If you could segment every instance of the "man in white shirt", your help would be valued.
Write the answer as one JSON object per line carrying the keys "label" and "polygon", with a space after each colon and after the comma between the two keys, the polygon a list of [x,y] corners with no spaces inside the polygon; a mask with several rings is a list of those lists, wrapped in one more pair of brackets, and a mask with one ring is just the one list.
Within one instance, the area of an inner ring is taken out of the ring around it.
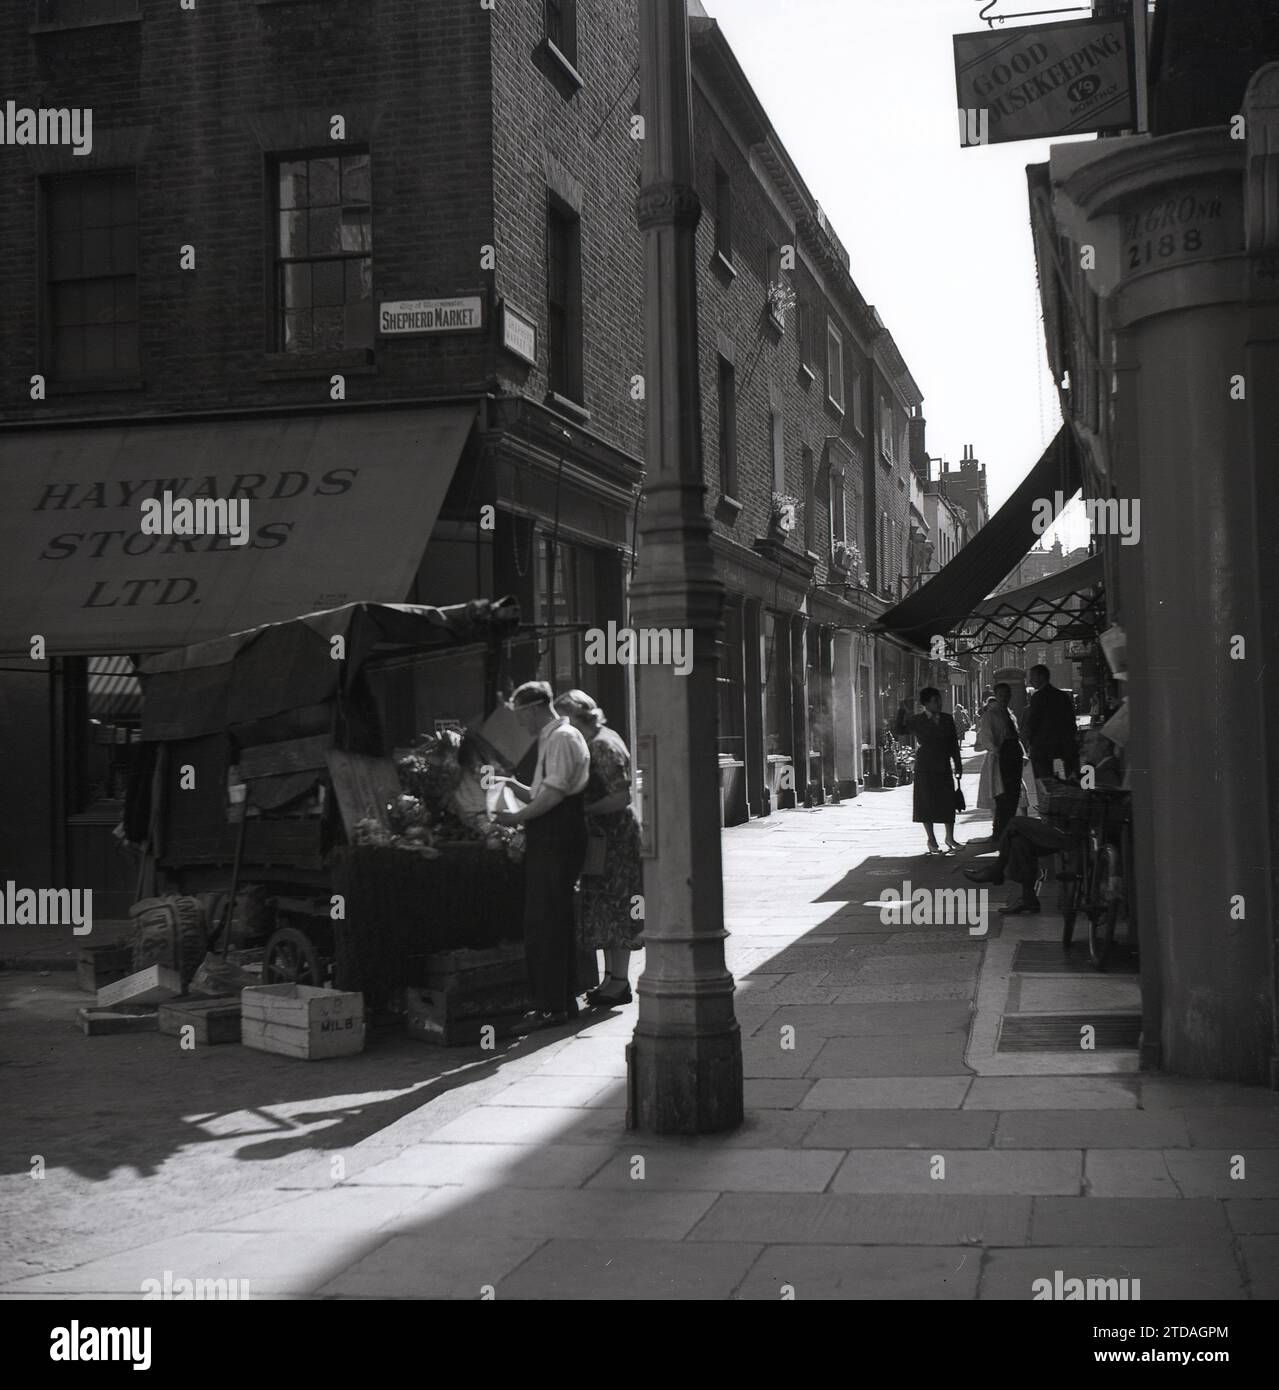
{"label": "man in white shirt", "polygon": [[566,718],[557,716],[552,706],[553,691],[548,683],[536,681],[519,686],[510,700],[510,708],[528,731],[537,735],[537,763],[531,787],[511,779],[507,784],[524,805],[515,812],[500,812],[493,818],[501,824],[523,826],[526,832],[524,938],[530,1000],[539,1023],[558,1024],[577,1014],[577,952],[574,890],[585,858],[587,834],[583,806],[590,768],[590,754],[585,740]]}

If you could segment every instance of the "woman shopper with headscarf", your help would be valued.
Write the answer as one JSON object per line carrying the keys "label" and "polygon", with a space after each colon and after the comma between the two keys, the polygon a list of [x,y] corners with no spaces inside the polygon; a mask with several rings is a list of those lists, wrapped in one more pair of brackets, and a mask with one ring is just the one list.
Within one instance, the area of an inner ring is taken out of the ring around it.
{"label": "woman shopper with headscarf", "polygon": [[591,850],[580,884],[580,940],[588,949],[603,949],[608,978],[586,997],[591,1004],[614,1006],[632,1002],[629,974],[631,952],[642,948],[643,917],[636,915],[636,900],[642,893],[639,826],[631,806],[630,754],[625,741],[608,726],[604,712],[586,692],[572,689],[556,699],[555,708],[585,737],[590,753],[590,773],[585,799],[588,834],[602,845],[599,862],[591,864]]}

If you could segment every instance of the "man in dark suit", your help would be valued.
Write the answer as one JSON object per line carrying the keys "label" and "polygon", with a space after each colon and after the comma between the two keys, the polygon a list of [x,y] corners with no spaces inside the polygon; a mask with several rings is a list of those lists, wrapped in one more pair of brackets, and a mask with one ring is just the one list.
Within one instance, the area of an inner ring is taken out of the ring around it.
{"label": "man in dark suit", "polygon": [[1062,775],[1068,778],[1075,776],[1079,768],[1076,720],[1073,701],[1070,695],[1052,685],[1048,668],[1042,664],[1030,667],[1029,680],[1033,690],[1021,723],[1022,739],[1031,760],[1034,777],[1038,779],[1054,776],[1054,762],[1059,759],[1063,763]]}

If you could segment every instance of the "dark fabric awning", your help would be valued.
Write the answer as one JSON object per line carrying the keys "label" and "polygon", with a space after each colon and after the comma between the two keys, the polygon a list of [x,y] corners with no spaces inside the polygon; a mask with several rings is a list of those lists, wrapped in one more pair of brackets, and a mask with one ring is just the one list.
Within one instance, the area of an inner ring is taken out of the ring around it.
{"label": "dark fabric awning", "polygon": [[1059,640],[1076,640],[1097,635],[1104,623],[1104,606],[1100,590],[1104,580],[1103,556],[1098,554],[1055,574],[983,601],[955,637],[960,652],[975,654],[987,653],[1007,644],[1018,645]]}
{"label": "dark fabric awning", "polygon": [[1035,525],[1044,516],[1043,504],[1048,504],[1054,518],[1082,485],[1078,447],[1069,425],[1063,426],[1033,469],[990,520],[933,579],[882,616],[873,629],[894,633],[923,651],[930,649],[932,637],[952,634],[1040,539],[1043,528]]}
{"label": "dark fabric awning", "polygon": [[[478,410],[470,405],[227,419],[54,426],[0,431],[0,468],[5,480],[5,504],[0,510],[0,653],[28,653],[33,633],[44,636],[48,656],[156,652],[355,601],[400,603],[407,597]],[[151,515],[163,498],[226,514],[200,517],[196,534],[172,511]]]}
{"label": "dark fabric awning", "polygon": [[[147,740],[187,739],[290,711],[309,711],[337,698],[340,688],[349,689],[367,660],[382,653],[455,647],[513,636],[519,624],[519,605],[510,598],[440,608],[412,605],[355,604],[274,624],[144,659],[141,666],[144,696],[142,735]],[[341,638],[344,660],[333,660],[333,639]]]}

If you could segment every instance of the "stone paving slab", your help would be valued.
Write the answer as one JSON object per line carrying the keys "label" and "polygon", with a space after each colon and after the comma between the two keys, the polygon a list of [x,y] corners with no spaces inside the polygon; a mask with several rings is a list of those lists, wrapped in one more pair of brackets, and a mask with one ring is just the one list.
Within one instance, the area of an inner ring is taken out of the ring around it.
{"label": "stone paving slab", "polygon": [[1005,1077],[982,1076],[974,1079],[964,1102],[965,1108],[1006,1110],[1021,1109],[1057,1110],[1062,1109],[1095,1110],[1137,1108],[1136,1084],[1123,1079],[1085,1076]]}
{"label": "stone paving slab", "polygon": [[422,1229],[441,1242],[464,1242],[475,1237],[514,1239],[594,1239],[607,1230],[611,1239],[682,1240],[717,1199],[712,1192],[601,1189],[565,1191],[531,1190],[508,1187],[473,1196],[465,1206],[457,1205]]}
{"label": "stone paving slab", "polygon": [[1141,1005],[1139,980],[1135,977],[1109,977],[1102,975],[1076,977],[1063,975],[1058,977],[1034,977],[1018,976],[1019,986],[1018,1012],[1037,1013],[1119,1011],[1140,1012]]}
{"label": "stone paving slab", "polygon": [[536,1075],[523,1078],[497,1092],[485,1101],[485,1105],[546,1107],[551,1106],[575,1107],[588,1105],[603,1093],[615,1094],[619,1089],[614,1080],[600,1075],[577,1076],[538,1071]]}
{"label": "stone paving slab", "polygon": [[625,1042],[618,1043],[602,1037],[584,1037],[570,1042],[540,1064],[537,1071],[540,1076],[589,1077],[604,1076],[625,1077]]}
{"label": "stone paving slab", "polygon": [[844,1152],[807,1149],[719,1148],[715,1149],[662,1149],[644,1155],[643,1179],[636,1179],[634,1157],[631,1153],[618,1153],[587,1184],[587,1189],[620,1188],[631,1190],[737,1192],[823,1192],[845,1156]]}
{"label": "stone paving slab", "polygon": [[1182,1112],[1165,1111],[1118,1110],[1114,1108],[1093,1113],[1077,1110],[1031,1110],[1007,1111],[1000,1114],[994,1140],[996,1147],[1020,1148],[1048,1148],[1077,1146],[1092,1150],[1109,1148],[1124,1149],[1177,1147],[1189,1144],[1186,1122]]}
{"label": "stone paving slab", "polygon": [[971,1015],[967,1003],[953,1002],[868,1002],[854,1009],[844,1005],[820,1006],[791,1005],[779,1008],[768,1020],[778,1026],[789,1024],[798,1032],[825,1038],[944,1034],[955,1033],[966,1035]]}
{"label": "stone paving slab", "polygon": [[477,1236],[463,1241],[443,1243],[429,1230],[390,1238],[320,1288],[317,1293],[324,1298],[479,1300],[487,1288],[493,1288],[540,1247],[537,1239],[509,1239]]}
{"label": "stone paving slab", "polygon": [[723,1194],[687,1237],[691,1241],[738,1241],[770,1244],[1007,1246],[1024,1244],[1029,1227],[1030,1197],[952,1195],[857,1195],[827,1193],[819,1194]]}
{"label": "stone paving slab", "polygon": [[1279,1235],[1268,1235],[1244,1237],[1239,1242],[1244,1267],[1249,1279],[1249,1291],[1252,1299],[1279,1300]]}
{"label": "stone paving slab", "polygon": [[1208,1199],[1151,1199],[1099,1198],[1090,1196],[1075,1198],[1038,1197],[1033,1200],[1030,1243],[1035,1245],[1130,1246],[1193,1245],[1230,1242],[1231,1235],[1222,1203]]}
{"label": "stone paving slab", "polygon": [[1217,1106],[1192,1109],[1183,1112],[1192,1146],[1207,1148],[1231,1147],[1235,1152],[1261,1148],[1279,1148],[1279,1104],[1272,1110],[1260,1107]]}
{"label": "stone paving slab", "polygon": [[898,1036],[837,1037],[829,1039],[805,1072],[809,1076],[835,1078],[881,1077],[888,1071],[900,1077],[921,1076],[937,1078],[971,1075],[964,1061],[966,1035],[960,1032],[937,1034],[909,1034]]}
{"label": "stone paving slab", "polygon": [[[946,952],[933,954],[887,955],[866,959],[859,972],[857,980],[849,983],[893,983],[919,980],[970,981],[975,979],[979,964],[977,957],[967,952]],[[843,983],[835,977],[841,973],[833,970],[827,979],[830,984]]]}
{"label": "stone paving slab", "polygon": [[558,1239],[547,1242],[528,1260],[500,1282],[495,1293],[499,1300],[723,1300],[730,1299],[760,1255],[761,1246],[729,1243],[694,1246],[686,1242],[647,1240],[576,1240]]}
{"label": "stone paving slab", "polygon": [[257,1211],[213,1226],[214,1231],[271,1232],[303,1234],[318,1230],[330,1231],[373,1232],[398,1222],[411,1221],[431,1203],[430,1184],[410,1187],[340,1186],[299,1196],[288,1195]]}
{"label": "stone paving slab", "polygon": [[[176,1278],[248,1279],[250,1298],[272,1294],[302,1296],[311,1294],[383,1241],[384,1234],[319,1228],[303,1233],[290,1234],[203,1230],[193,1231],[91,1261],[73,1270],[38,1276],[6,1286],[4,1292],[42,1292],[57,1298],[65,1292],[111,1292],[141,1294],[143,1279],[162,1279],[166,1269]],[[438,1193],[427,1201],[438,1200]]]}
{"label": "stone paving slab", "polygon": [[787,1288],[796,1301],[865,1300],[974,1300],[980,1271],[980,1252],[971,1248],[938,1246],[770,1245],[763,1251],[735,1295],[741,1300],[779,1300]]}
{"label": "stone paving slab", "polygon": [[624,1131],[624,1109],[587,1109],[480,1106],[468,1111],[431,1134],[432,1142],[523,1144],[594,1144],[615,1142]]}
{"label": "stone paving slab", "polygon": [[1077,1150],[978,1150],[957,1148],[947,1153],[939,1149],[912,1149],[860,1150],[849,1153],[833,1179],[831,1190],[838,1193],[951,1193],[995,1196],[1014,1192],[1020,1195],[1074,1195],[1081,1190],[1082,1154]]}
{"label": "stone paving slab", "polygon": [[1279,1199],[1235,1197],[1224,1200],[1223,1205],[1231,1227],[1238,1235],[1279,1235]]}
{"label": "stone paving slab", "polygon": [[[986,1254],[978,1295],[979,1299],[1034,1300],[1033,1282],[1040,1278],[1054,1279],[1055,1270],[1061,1270],[1065,1279],[1138,1279],[1141,1303],[1159,1300],[1239,1300],[1246,1297],[1242,1275],[1229,1248],[1207,1249],[1200,1247],[1161,1248],[1103,1247],[1044,1247],[1031,1250],[993,1250]],[[1106,1307],[1114,1314],[1115,1306],[1107,1301]]]}
{"label": "stone paving slab", "polygon": [[[1186,1149],[1165,1151],[1164,1156],[1171,1176],[1185,1196],[1237,1197],[1245,1194],[1255,1198],[1279,1198],[1279,1151],[1269,1149],[1243,1150]],[[1244,1159],[1244,1177],[1232,1177],[1236,1155]]]}
{"label": "stone paving slab", "polygon": [[1119,1149],[1089,1150],[1086,1155],[1085,1172],[1088,1194],[1099,1198],[1176,1198],[1183,1194],[1173,1178],[1163,1150],[1147,1149]]}
{"label": "stone paving slab", "polygon": [[930,1077],[926,1076],[882,1076],[863,1078],[834,1077],[818,1080],[801,1104],[802,1109],[824,1110],[875,1109],[957,1109],[962,1105],[972,1083],[972,1078],[965,1076]]}
{"label": "stone paving slab", "polygon": [[1233,1107],[1253,1109],[1273,1114],[1279,1112],[1279,1094],[1262,1087],[1251,1087],[1219,1082],[1202,1081],[1165,1077],[1143,1077],[1140,1084],[1141,1104],[1144,1109],[1168,1109],[1191,1110],[1206,1108]]}
{"label": "stone paving slab", "polygon": [[933,1109],[885,1110],[865,1109],[824,1112],[803,1140],[806,1146],[837,1149],[926,1149],[930,1152],[948,1152],[954,1149],[989,1149],[995,1132],[997,1115],[993,1112]]}
{"label": "stone paving slab", "polygon": [[772,1148],[799,1149],[819,1116],[803,1107],[792,1110],[770,1109],[747,1112],[741,1126],[735,1130],[720,1134],[703,1136],[659,1135],[644,1133],[629,1133],[618,1139],[617,1144],[631,1153],[651,1153],[658,1149],[688,1147],[707,1151],[738,1148]]}
{"label": "stone paving slab", "polygon": [[582,1185],[612,1158],[616,1149],[607,1145],[512,1145],[494,1144],[431,1143],[413,1146],[349,1179],[347,1186],[455,1186],[486,1188],[510,1185],[526,1188],[574,1188]]}
{"label": "stone paving slab", "polygon": [[799,1106],[814,1083],[806,1078],[757,1078],[744,1081],[744,1105],[747,1110],[774,1109],[793,1109]]}
{"label": "stone paving slab", "polygon": [[807,1068],[816,1058],[825,1040],[818,1036],[798,1036],[793,1039],[794,1047],[783,1047],[782,1025],[761,1029],[757,1036],[742,1039],[743,1072],[746,1078],[799,1078],[804,1076]]}
{"label": "stone paving slab", "polygon": [[971,987],[963,982],[929,980],[907,983],[868,985],[854,985],[841,988],[832,1002],[836,1006],[874,1002],[950,1000],[962,1000],[966,1002],[971,998]]}

